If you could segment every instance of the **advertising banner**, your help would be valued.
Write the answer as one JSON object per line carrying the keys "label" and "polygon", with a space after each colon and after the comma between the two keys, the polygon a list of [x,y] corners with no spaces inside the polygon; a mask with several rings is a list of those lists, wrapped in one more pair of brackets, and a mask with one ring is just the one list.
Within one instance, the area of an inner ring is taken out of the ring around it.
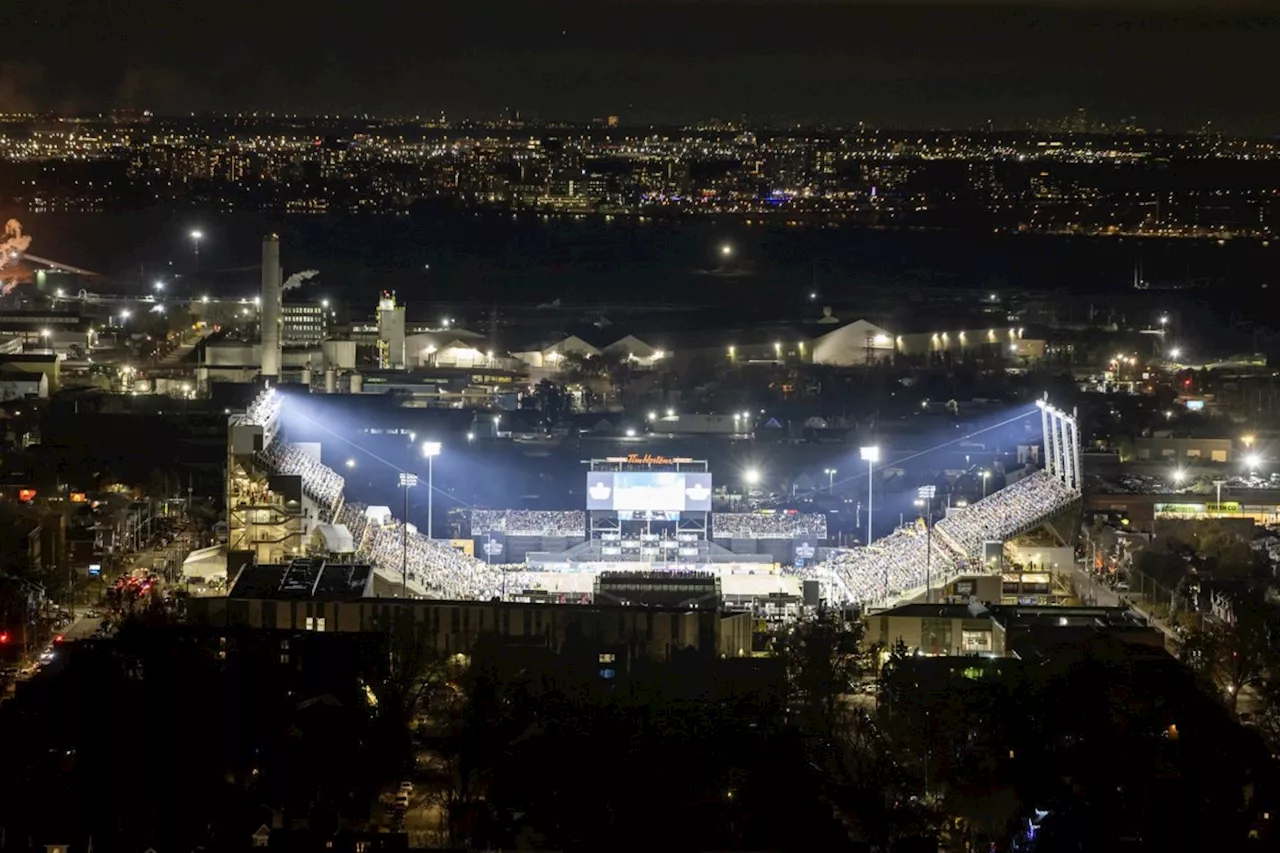
{"label": "advertising banner", "polygon": [[817,538],[812,535],[798,535],[793,538],[793,558],[795,567],[803,567],[810,564],[816,558],[817,548]]}
{"label": "advertising banner", "polygon": [[477,557],[492,563],[501,563],[506,562],[506,533],[488,533],[475,538],[479,549]]}

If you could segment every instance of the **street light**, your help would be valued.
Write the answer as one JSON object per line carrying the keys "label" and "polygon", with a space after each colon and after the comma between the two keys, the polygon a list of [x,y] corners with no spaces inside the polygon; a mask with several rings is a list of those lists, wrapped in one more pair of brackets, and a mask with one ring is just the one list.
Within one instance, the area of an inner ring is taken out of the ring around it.
{"label": "street light", "polygon": [[1186,472],[1182,469],[1174,469],[1173,475],[1173,479],[1176,485],[1180,485],[1186,480]]}
{"label": "street light", "polygon": [[402,520],[402,597],[407,598],[407,547],[408,525],[408,497],[409,489],[418,485],[418,477],[415,473],[399,472],[399,483],[404,491],[404,512]]}
{"label": "street light", "polygon": [[831,468],[825,468],[824,473],[829,477],[829,491],[833,491],[833,480],[834,476],[837,472],[837,469]]}
{"label": "street light", "polygon": [[926,510],[926,532],[927,536],[926,551],[926,603],[931,603],[931,565],[932,501],[936,493],[936,485],[925,485],[919,487],[917,491],[919,501],[924,503]]}
{"label": "street light", "polygon": [[1252,473],[1254,471],[1260,466],[1261,460],[1260,455],[1251,453],[1246,456],[1244,460],[1246,465]]}
{"label": "street light", "polygon": [[162,292],[165,287],[165,282],[158,280],[154,282],[153,288],[158,292]]}
{"label": "street light", "polygon": [[721,245],[720,250],[721,256],[727,258],[733,255],[733,248],[731,244],[725,243]]}
{"label": "street light", "polygon": [[422,454],[428,461],[428,514],[427,539],[433,539],[433,496],[434,492],[433,479],[433,461],[436,456],[440,455],[442,447],[441,443],[429,441],[422,444]]}
{"label": "street light", "polygon": [[860,458],[868,462],[868,489],[867,518],[868,522],[867,531],[867,544],[869,545],[873,537],[872,515],[873,509],[873,502],[872,497],[874,464],[880,460],[880,448],[876,445],[864,446],[860,448]]}
{"label": "street light", "polygon": [[1228,481],[1221,479],[1215,479],[1213,482],[1217,491],[1217,512],[1222,513],[1222,507],[1221,494],[1222,486],[1228,482]]}
{"label": "street light", "polygon": [[1176,359],[1180,357],[1181,351],[1179,347],[1175,347],[1170,350],[1170,354],[1171,358]]}

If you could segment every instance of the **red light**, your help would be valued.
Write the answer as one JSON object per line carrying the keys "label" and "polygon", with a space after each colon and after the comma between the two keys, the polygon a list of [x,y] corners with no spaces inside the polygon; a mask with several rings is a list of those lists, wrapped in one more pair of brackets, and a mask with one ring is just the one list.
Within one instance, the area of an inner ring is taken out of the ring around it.
{"label": "red light", "polygon": [[6,644],[9,642],[10,636],[7,631],[0,634],[0,644]]}
{"label": "red light", "polygon": [[56,644],[64,642],[64,635],[56,635],[53,641]]}

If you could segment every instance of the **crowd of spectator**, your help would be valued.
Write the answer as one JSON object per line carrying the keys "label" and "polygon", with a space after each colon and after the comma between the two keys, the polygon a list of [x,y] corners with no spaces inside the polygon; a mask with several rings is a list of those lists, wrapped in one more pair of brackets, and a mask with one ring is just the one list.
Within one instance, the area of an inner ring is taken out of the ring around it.
{"label": "crowd of spectator", "polygon": [[508,535],[543,536],[584,536],[586,529],[586,512],[579,510],[559,511],[511,510],[472,510],[470,516],[471,531],[473,535],[482,535],[486,533],[504,533]]}
{"label": "crowd of spectator", "polygon": [[825,564],[813,567],[805,575],[816,575],[826,572],[831,574],[841,596],[863,605],[881,603],[925,585],[927,575],[931,574],[935,583],[953,574],[957,568],[958,560],[937,537],[932,538],[930,560],[930,538],[923,526],[909,523],[867,547],[833,550]]}
{"label": "crowd of spectator", "polygon": [[922,523],[910,523],[866,547],[832,550],[825,562],[792,571],[803,579],[816,579],[829,585],[832,597],[865,605],[885,604],[908,592],[923,588],[929,575],[935,585],[961,571],[981,571],[982,546],[988,541],[1005,542],[1064,509],[1080,496],[1046,471],[1038,471],[967,507],[951,510],[951,515],[936,524],[932,538]]}
{"label": "crowd of spectator", "polygon": [[366,506],[360,504],[344,503],[334,522],[345,526],[350,534],[357,551],[364,538],[368,525],[369,520]]}
{"label": "crowd of spectator", "polygon": [[398,580],[405,571],[410,591],[415,594],[454,600],[489,600],[502,595],[505,590],[514,591],[536,586],[535,573],[523,565],[492,564],[474,558],[453,547],[448,541],[428,539],[410,524],[406,541],[402,524],[389,515],[379,519],[369,519],[366,506],[350,503],[342,509],[338,519],[352,533],[357,559],[367,561],[383,574]]}
{"label": "crowd of spectator", "polygon": [[332,521],[341,505],[345,479],[336,472],[296,446],[282,441],[276,441],[267,446],[259,456],[260,463],[275,473],[283,475],[297,475],[301,477],[303,493],[317,504],[320,518],[324,522]]}
{"label": "crowd of spectator", "polygon": [[825,513],[712,513],[712,536],[716,538],[769,539],[789,539],[799,536],[811,536],[820,540],[827,538],[827,517]]}
{"label": "crowd of spectator", "polygon": [[992,541],[1004,542],[1063,509],[1079,497],[1079,493],[1069,489],[1062,481],[1041,469],[965,508],[952,511],[950,515],[936,524],[937,536],[955,551],[957,557],[969,558],[980,556],[985,542]]}

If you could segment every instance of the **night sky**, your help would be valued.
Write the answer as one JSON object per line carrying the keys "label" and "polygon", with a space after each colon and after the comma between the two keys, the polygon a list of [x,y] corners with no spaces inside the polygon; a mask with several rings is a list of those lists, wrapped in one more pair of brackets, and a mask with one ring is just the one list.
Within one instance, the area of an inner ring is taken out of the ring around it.
{"label": "night sky", "polygon": [[886,6],[852,0],[672,0],[594,0],[399,0],[300,2],[296,0],[42,0],[0,4],[0,110],[53,109],[77,113],[115,107],[147,108],[163,113],[252,109],[319,114],[327,112],[495,117],[511,106],[530,116],[578,121],[617,112],[629,123],[690,121],[710,117],[908,127],[1016,126],[1083,108],[1109,122],[1133,114],[1148,128],[1187,129],[1209,122],[1228,131],[1280,134],[1280,102],[1274,87],[1280,36],[1280,2],[1122,0],[1074,0],[983,3],[930,0]]}

